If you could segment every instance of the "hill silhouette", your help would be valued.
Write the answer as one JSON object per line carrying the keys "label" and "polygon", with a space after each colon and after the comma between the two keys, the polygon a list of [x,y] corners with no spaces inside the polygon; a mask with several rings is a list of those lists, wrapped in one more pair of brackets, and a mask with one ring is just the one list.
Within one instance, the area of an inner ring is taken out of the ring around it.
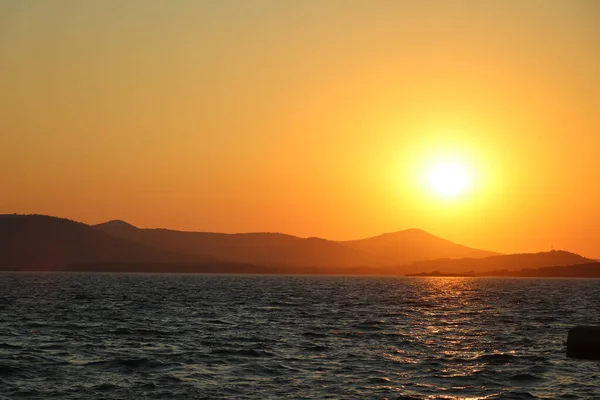
{"label": "hill silhouette", "polygon": [[447,258],[481,258],[499,254],[497,253],[469,248],[435,236],[419,229],[409,229],[403,231],[388,233],[366,239],[338,242],[348,247],[367,252],[378,258],[383,265],[403,265],[420,261]]}
{"label": "hill silhouette", "polygon": [[567,266],[546,267],[534,269],[523,269],[517,272],[517,276],[526,277],[559,277],[600,278],[600,263],[594,262],[595,263],[590,263]]}
{"label": "hill silhouette", "polygon": [[459,245],[417,229],[412,229],[360,240],[336,242],[319,238],[304,238],[278,233],[254,233],[232,234],[201,232],[189,232],[161,229],[141,229],[119,220],[96,225],[95,228],[117,237],[165,250],[188,254],[202,254],[238,262],[270,266],[342,268],[396,266],[418,261],[446,257],[484,257],[496,254]]}
{"label": "hill silhouette", "polygon": [[547,252],[500,255],[477,259],[443,259],[418,262],[406,266],[407,273],[416,273],[428,271],[437,271],[443,273],[470,273],[478,275],[493,275],[493,271],[505,271],[505,272],[536,268],[548,267],[567,266],[590,263],[595,261],[579,255],[565,251],[551,251]]}
{"label": "hill silhouette", "polygon": [[21,270],[60,270],[71,264],[120,261],[127,262],[214,262],[214,258],[198,256],[193,257],[153,248],[145,245],[120,239],[95,229],[85,224],[65,219],[39,215],[0,215],[0,269]]}
{"label": "hill silhouette", "polygon": [[[141,229],[122,221],[113,221],[93,226],[65,219],[40,215],[0,215],[0,269],[19,270],[58,270],[160,272],[229,272],[252,273],[329,273],[393,275],[436,271],[436,274],[481,274],[494,272],[500,275],[508,271],[591,263],[595,261],[572,253],[561,251],[531,254],[495,255],[484,257],[493,253],[461,246],[417,229],[395,232],[361,240],[337,242],[315,237],[305,238],[279,233],[253,233],[233,234],[179,231],[164,229]],[[447,258],[434,259],[441,255]]]}
{"label": "hill silhouette", "polygon": [[295,236],[279,233],[249,233],[233,234],[202,232],[191,232],[162,229],[141,229],[122,221],[112,221],[95,226],[96,229],[120,238],[165,250],[191,255],[207,255],[220,259],[243,263],[267,266],[289,267],[290,271],[295,267],[320,267],[339,268],[363,266],[378,264],[377,259],[366,252],[346,247],[339,243],[321,238],[300,238]]}

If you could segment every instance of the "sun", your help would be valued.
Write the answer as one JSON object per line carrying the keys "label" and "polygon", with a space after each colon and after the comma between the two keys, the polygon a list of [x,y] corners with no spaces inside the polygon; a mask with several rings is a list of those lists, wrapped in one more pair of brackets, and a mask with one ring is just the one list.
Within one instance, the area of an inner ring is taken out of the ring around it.
{"label": "sun", "polygon": [[499,175],[495,166],[491,162],[494,156],[485,147],[470,134],[452,130],[447,133],[429,134],[423,133],[419,139],[407,144],[400,154],[400,167],[393,169],[394,173],[400,172],[399,176],[402,180],[399,186],[398,195],[405,201],[409,201],[429,212],[441,212],[445,215],[456,215],[483,206],[497,189],[499,181]]}
{"label": "sun", "polygon": [[425,177],[428,189],[438,196],[445,198],[452,198],[457,197],[466,193],[470,187],[472,182],[472,175],[471,171],[465,163],[457,160],[443,160],[434,162],[428,167]]}

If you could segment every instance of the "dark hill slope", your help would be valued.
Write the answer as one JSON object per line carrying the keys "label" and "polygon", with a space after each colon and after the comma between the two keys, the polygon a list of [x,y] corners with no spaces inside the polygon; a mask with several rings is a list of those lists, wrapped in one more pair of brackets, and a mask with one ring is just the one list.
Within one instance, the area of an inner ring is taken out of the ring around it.
{"label": "dark hill slope", "polygon": [[446,273],[454,273],[473,272],[476,274],[486,274],[492,271],[498,271],[502,270],[513,271],[525,269],[571,265],[590,263],[594,261],[576,254],[564,251],[551,251],[549,252],[517,254],[493,256],[480,259],[446,259],[427,261],[414,263],[406,268],[411,272],[423,272],[438,271]]}
{"label": "dark hill slope", "polygon": [[525,277],[565,277],[588,278],[600,278],[600,263],[595,262],[593,263],[582,264],[567,266],[546,267],[534,269],[523,269],[518,272],[518,276]]}
{"label": "dark hill slope", "polygon": [[113,221],[94,226],[95,228],[119,238],[166,250],[193,255],[198,254],[205,254],[221,259],[258,265],[283,267],[314,266],[336,268],[351,267],[377,264],[376,259],[367,253],[362,251],[346,247],[339,243],[319,238],[301,238],[279,233],[251,233],[233,234],[202,232],[190,232],[162,229],[140,229],[121,221]]}
{"label": "dark hill slope", "polygon": [[65,219],[38,215],[0,215],[0,268],[15,270],[59,270],[70,264],[119,261],[124,262],[202,262],[215,261],[210,258],[197,256],[193,257],[157,249],[141,244],[119,239],[84,224]]}
{"label": "dark hill slope", "polygon": [[496,253],[474,249],[445,240],[418,229],[411,229],[407,230],[385,234],[365,239],[339,242],[345,246],[362,251],[367,252],[378,258],[384,265],[402,265],[420,261],[447,258],[482,258],[498,254]]}
{"label": "dark hill slope", "polygon": [[486,276],[519,277],[534,277],[563,278],[600,278],[600,262],[591,262],[593,263],[580,264],[565,266],[559,266],[535,268],[526,268],[515,271],[503,270],[498,270],[490,271],[480,275]]}

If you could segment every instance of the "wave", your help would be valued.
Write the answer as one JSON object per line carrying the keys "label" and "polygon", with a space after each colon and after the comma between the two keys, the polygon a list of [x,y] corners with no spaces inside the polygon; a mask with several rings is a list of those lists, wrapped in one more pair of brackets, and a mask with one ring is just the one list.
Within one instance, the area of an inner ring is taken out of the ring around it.
{"label": "wave", "polygon": [[0,376],[4,376],[17,374],[23,371],[21,368],[8,365],[0,364]]}
{"label": "wave", "polygon": [[130,328],[117,328],[110,333],[114,335],[118,335],[145,336],[169,336],[175,334],[169,331],[152,329]]}
{"label": "wave", "polygon": [[223,356],[246,357],[273,357],[274,353],[264,350],[251,348],[249,349],[215,349],[210,351],[210,355]]}
{"label": "wave", "polygon": [[522,373],[520,374],[516,374],[512,376],[511,377],[510,379],[517,381],[533,381],[543,379],[539,377],[529,373]]}
{"label": "wave", "polygon": [[117,359],[89,362],[82,365],[85,367],[99,369],[107,371],[123,372],[163,370],[168,369],[172,369],[181,365],[177,363],[164,363],[160,361],[147,358],[133,358],[129,359]]}
{"label": "wave", "polygon": [[471,360],[473,361],[480,362],[492,364],[505,364],[513,362],[518,358],[514,355],[510,354],[496,353],[498,354],[487,354],[481,355]]}
{"label": "wave", "polygon": [[0,343],[0,349],[12,349],[16,350],[24,348],[22,347],[24,346],[10,344],[6,343]]}

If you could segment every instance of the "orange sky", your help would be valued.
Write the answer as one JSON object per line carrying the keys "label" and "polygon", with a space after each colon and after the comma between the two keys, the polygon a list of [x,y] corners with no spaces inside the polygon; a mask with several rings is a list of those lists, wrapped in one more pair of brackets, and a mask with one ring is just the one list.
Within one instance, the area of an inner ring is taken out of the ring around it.
{"label": "orange sky", "polygon": [[[304,236],[350,239],[415,227],[466,245],[502,252],[526,252],[562,248],[600,259],[600,2],[571,0],[535,1],[396,1],[390,0],[222,1],[6,1],[0,5],[0,213],[44,213],[91,223],[120,218],[140,226],[227,232],[278,231]],[[476,179],[468,192],[452,200],[440,199],[422,188],[422,170],[437,158],[454,157],[468,164]]]}

